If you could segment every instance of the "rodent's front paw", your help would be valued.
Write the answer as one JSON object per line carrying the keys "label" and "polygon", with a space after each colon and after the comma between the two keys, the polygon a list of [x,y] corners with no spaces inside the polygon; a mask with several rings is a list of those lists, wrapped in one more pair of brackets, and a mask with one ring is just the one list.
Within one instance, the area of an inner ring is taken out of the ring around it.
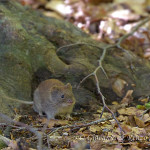
{"label": "rodent's front paw", "polygon": [[58,116],[62,118],[60,119],[67,120],[73,120],[71,116],[69,115],[71,114],[66,114],[68,115],[60,115]]}
{"label": "rodent's front paw", "polygon": [[66,119],[69,120],[73,120],[73,118],[69,115],[71,114],[67,114]]}

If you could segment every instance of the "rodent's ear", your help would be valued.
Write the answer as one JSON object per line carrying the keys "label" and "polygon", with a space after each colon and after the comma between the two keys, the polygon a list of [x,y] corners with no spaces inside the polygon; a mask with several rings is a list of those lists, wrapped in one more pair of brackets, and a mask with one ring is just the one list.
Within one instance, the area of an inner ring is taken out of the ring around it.
{"label": "rodent's ear", "polygon": [[72,89],[72,87],[70,83],[68,83],[64,86],[70,89]]}
{"label": "rodent's ear", "polygon": [[50,90],[51,92],[56,91],[60,90],[59,89],[59,87],[58,86],[54,86],[50,88]]}

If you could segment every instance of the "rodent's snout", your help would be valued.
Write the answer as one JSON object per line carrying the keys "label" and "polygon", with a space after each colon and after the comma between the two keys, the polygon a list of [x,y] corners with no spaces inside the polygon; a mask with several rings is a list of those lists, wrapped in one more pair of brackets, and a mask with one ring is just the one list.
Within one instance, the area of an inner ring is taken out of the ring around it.
{"label": "rodent's snout", "polygon": [[67,103],[72,104],[73,102],[73,100],[71,99],[69,99],[68,98]]}

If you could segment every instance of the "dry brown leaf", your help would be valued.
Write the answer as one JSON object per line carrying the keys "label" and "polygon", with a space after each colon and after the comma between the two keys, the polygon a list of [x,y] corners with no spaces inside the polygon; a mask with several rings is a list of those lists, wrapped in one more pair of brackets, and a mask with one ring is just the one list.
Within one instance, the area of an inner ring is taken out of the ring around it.
{"label": "dry brown leaf", "polygon": [[96,111],[99,113],[101,113],[103,109],[103,107],[98,107],[100,108]]}
{"label": "dry brown leaf", "polygon": [[96,121],[97,120],[100,118],[100,114],[93,114],[93,115]]}
{"label": "dry brown leaf", "polygon": [[107,118],[112,116],[111,113],[105,112],[104,111],[102,118]]}
{"label": "dry brown leaf", "polygon": [[138,110],[138,109],[134,107],[131,107],[127,108],[122,108],[118,110],[119,114],[126,115],[132,115],[137,116],[135,115],[140,116],[142,115],[144,111],[142,110]]}
{"label": "dry brown leaf", "polygon": [[114,105],[118,105],[120,104],[116,101],[113,101],[112,104]]}
{"label": "dry brown leaf", "polygon": [[133,99],[133,95],[132,97],[133,90],[128,90],[124,98],[122,99],[121,104],[125,105],[125,106],[129,105],[132,101]]}
{"label": "dry brown leaf", "polygon": [[[148,149],[146,150],[150,149],[150,145],[149,142],[145,141],[143,142],[138,143],[138,147],[144,149]],[[148,139],[149,139],[149,138],[148,137]]]}
{"label": "dry brown leaf", "polygon": [[85,137],[89,137],[89,136],[91,133],[92,132],[88,130],[84,130],[86,131],[83,131],[82,135]]}
{"label": "dry brown leaf", "polygon": [[84,128],[80,128],[78,132],[78,133],[86,130],[86,127],[82,127]]}
{"label": "dry brown leaf", "polygon": [[91,147],[91,149],[96,150],[101,150],[102,148],[102,144],[105,143],[101,140],[97,141],[93,141],[90,143]]}
{"label": "dry brown leaf", "polygon": [[127,150],[142,150],[142,149],[135,145],[131,145],[131,147]]}
{"label": "dry brown leaf", "polygon": [[134,117],[135,121],[137,126],[141,128],[144,128],[145,126],[144,121],[139,118],[135,116]]}
{"label": "dry brown leaf", "polygon": [[139,101],[143,103],[144,104],[148,102],[149,98],[148,97],[146,98],[142,98],[137,101]]}
{"label": "dry brown leaf", "polygon": [[144,114],[142,118],[142,119],[144,122],[145,123],[146,123],[150,122],[150,118],[149,114]]}
{"label": "dry brown leaf", "polygon": [[113,82],[112,87],[113,91],[119,96],[121,96],[119,97],[123,96],[124,92],[124,87],[126,86],[127,82],[125,80],[118,78]]}
{"label": "dry brown leaf", "polygon": [[66,12],[70,10],[67,10],[68,7],[65,6],[64,1],[60,0],[51,0],[51,1],[47,3],[45,7],[48,9],[54,10],[55,11],[61,15],[64,16],[68,13]]}
{"label": "dry brown leaf", "polygon": [[137,125],[135,121],[134,116],[130,115],[132,116],[128,116],[128,124],[133,127],[136,127]]}
{"label": "dry brown leaf", "polygon": [[62,145],[64,141],[63,136],[56,135],[54,134],[53,136],[49,136],[49,142],[52,143],[50,144],[54,146],[61,145]]}
{"label": "dry brown leaf", "polygon": [[100,133],[102,130],[100,126],[96,125],[91,125],[89,129],[91,132],[96,133]]}
{"label": "dry brown leaf", "polygon": [[128,117],[127,116],[119,115],[119,117],[117,117],[118,121],[122,121],[120,122],[124,121],[122,122],[128,122]]}
{"label": "dry brown leaf", "polygon": [[131,126],[124,124],[120,126],[122,127],[122,129],[126,132],[124,133],[128,133],[132,131],[132,130]]}
{"label": "dry brown leaf", "polygon": [[145,137],[147,136],[147,133],[145,129],[143,128],[133,127],[132,130],[132,132],[134,136],[138,135],[140,137],[138,138]]}
{"label": "dry brown leaf", "polygon": [[150,135],[150,124],[146,126],[145,129],[148,134],[149,137]]}

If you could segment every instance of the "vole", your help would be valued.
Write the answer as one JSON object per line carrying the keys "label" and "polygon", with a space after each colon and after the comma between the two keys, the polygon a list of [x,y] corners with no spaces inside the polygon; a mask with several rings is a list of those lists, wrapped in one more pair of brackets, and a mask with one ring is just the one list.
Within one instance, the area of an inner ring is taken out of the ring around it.
{"label": "vole", "polygon": [[41,115],[44,113],[46,114],[48,120],[49,119],[54,119],[55,116],[63,116],[67,115],[67,117],[69,117],[71,113],[74,106],[75,102],[76,101],[72,91],[72,87],[70,83],[68,83],[65,85],[60,81],[56,79],[49,79],[40,83],[39,85],[34,92],[33,102],[22,101],[17,99],[9,98],[11,97],[3,96],[11,100],[26,104],[33,104],[33,109]]}
{"label": "vole", "polygon": [[34,102],[33,107],[35,111],[39,113],[39,115],[42,115],[43,111],[46,114],[48,119],[55,119],[53,118],[57,115],[66,115],[69,117],[72,111],[73,107],[75,103],[75,98],[72,92],[72,87],[70,83],[67,83],[65,86],[61,81],[54,79],[50,79],[42,82],[41,83],[35,91],[34,94]]}

